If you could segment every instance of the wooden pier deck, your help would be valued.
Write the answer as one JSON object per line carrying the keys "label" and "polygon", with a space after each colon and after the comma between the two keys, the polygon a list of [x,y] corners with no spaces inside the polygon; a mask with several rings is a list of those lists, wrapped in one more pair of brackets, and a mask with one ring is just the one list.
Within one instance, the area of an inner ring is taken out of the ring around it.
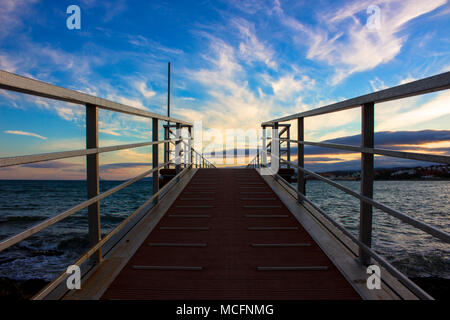
{"label": "wooden pier deck", "polygon": [[361,299],[358,294],[265,181],[254,169],[199,169],[169,209],[104,293],[101,299],[312,299]]}

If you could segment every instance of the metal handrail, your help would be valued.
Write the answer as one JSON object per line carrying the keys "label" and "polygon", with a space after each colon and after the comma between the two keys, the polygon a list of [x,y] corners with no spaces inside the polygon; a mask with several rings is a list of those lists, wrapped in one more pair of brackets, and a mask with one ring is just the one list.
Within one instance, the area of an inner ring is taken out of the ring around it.
{"label": "metal handrail", "polygon": [[[434,92],[450,89],[450,71],[441,74],[355,98],[336,103],[323,107],[264,122],[261,125],[264,131],[268,126],[276,129],[280,126],[279,122],[297,120],[298,140],[280,138],[280,143],[287,141],[297,144],[298,155],[297,164],[275,156],[274,160],[297,167],[297,193],[299,202],[306,201],[317,208],[311,201],[306,199],[305,181],[306,174],[321,180],[343,191],[360,200],[360,217],[359,240],[355,241],[355,237],[350,237],[358,245],[360,262],[367,265],[370,261],[370,257],[376,257],[371,249],[372,235],[372,212],[374,207],[383,211],[400,220],[437,238],[446,243],[450,243],[450,234],[373,200],[374,164],[374,155],[382,155],[392,157],[446,164],[450,164],[450,156],[380,149],[374,147],[374,112],[376,103],[384,102]],[[358,193],[319,174],[304,168],[305,155],[303,150],[306,145],[337,149],[361,153],[361,192]],[[361,146],[354,146],[323,142],[310,142],[304,140],[304,118],[332,113],[349,109],[360,107],[362,112]],[[256,157],[248,163],[248,167],[257,168],[265,165],[258,162]],[[404,282],[404,278],[394,271],[395,276]],[[341,225],[338,229],[343,229],[345,234],[350,234]],[[332,223],[336,225],[335,221],[325,215]],[[267,153],[267,147],[260,151]],[[427,298],[423,296],[413,288],[418,295]],[[324,213],[319,208],[319,212]]]}
{"label": "metal handrail", "polygon": [[33,163],[47,161],[83,156],[93,154],[97,154],[128,149],[136,148],[158,144],[178,141],[183,139],[181,138],[177,139],[157,141],[139,143],[133,144],[119,145],[106,147],[96,148],[92,148],[77,150],[61,152],[50,153],[31,155],[22,156],[14,157],[6,157],[0,158],[0,167],[4,167],[20,165]]}
{"label": "metal handrail", "polygon": [[[82,263],[97,252],[94,262],[101,262],[102,257],[101,248],[107,241],[133,218],[139,211],[150,203],[158,200],[158,196],[178,179],[173,179],[160,190],[159,185],[159,169],[171,164],[181,158],[180,156],[170,159],[164,163],[159,164],[158,148],[154,147],[156,145],[182,142],[187,145],[183,140],[188,140],[191,145],[193,138],[185,139],[181,138],[161,140],[158,139],[158,121],[162,120],[174,123],[178,126],[188,127],[191,131],[192,124],[186,121],[164,116],[83,93],[60,87],[0,70],[0,89],[18,92],[72,103],[86,105],[86,149],[12,157],[0,158],[0,167],[6,167],[82,156],[86,156],[87,162],[87,172],[88,200],[52,217],[0,242],[0,252],[70,216],[88,207],[90,250],[77,261]],[[140,147],[153,146],[153,162],[152,168],[134,177],[111,189],[100,194],[99,189],[99,154],[109,152]],[[153,140],[140,143],[103,147],[99,147],[98,138],[99,133],[98,126],[98,109],[102,109],[152,119],[153,125]],[[108,235],[101,237],[100,214],[100,200],[105,198],[142,179],[153,173],[153,196],[134,213],[127,218]],[[203,160],[201,167],[205,166],[206,160],[202,155],[198,154]],[[189,159],[187,168],[193,168]],[[177,173],[178,178],[184,170]]]}
{"label": "metal handrail", "polygon": [[83,105],[93,105],[99,108],[126,114],[152,119],[156,119],[192,126],[192,123],[182,120],[157,114],[130,106],[118,103],[84,93],[72,90],[15,74],[0,70],[0,89],[3,89],[51,99]]}
{"label": "metal handrail", "polygon": [[299,168],[294,162],[290,162],[284,159],[280,160],[287,163],[297,168],[305,173],[325,182],[330,185],[335,187],[354,197],[355,197],[364,202],[369,204],[378,209],[400,220],[425,232],[447,243],[450,243],[450,234],[444,231],[438,229],[398,211],[383,204],[377,201],[362,195],[340,184],[312,171],[306,169],[301,167]]}
{"label": "metal handrail", "polygon": [[284,178],[277,174],[277,178],[282,181],[292,190],[304,201],[310,205],[318,212],[349,238],[358,245],[358,247],[368,254],[406,286],[421,299],[433,300],[433,297],[431,296],[406,276],[380,255],[373,250],[373,249],[362,242],[358,239],[350,232],[344,227],[335,221],[309,199],[304,195],[297,190],[288,182]]}
{"label": "metal handrail", "polygon": [[[201,154],[198,152],[191,146],[191,150],[196,154],[200,156],[209,166],[206,167],[210,168],[216,168],[214,164],[208,160]],[[185,146],[189,146],[188,145],[185,141],[192,141],[195,139],[191,138],[185,138],[180,140]],[[169,133],[170,133],[176,136],[176,135],[169,127]],[[175,141],[177,141],[176,139],[174,140],[170,140],[169,142],[175,145]]]}
{"label": "metal handrail", "polygon": [[97,196],[83,202],[71,208],[36,225],[35,225],[20,233],[10,237],[4,240],[0,241],[0,252],[22,241],[46,228],[51,226],[56,223],[84,209],[90,205],[95,203],[111,195],[136,182],[142,179],[155,171],[160,169],[170,163],[164,163],[158,167],[150,169],[139,175],[125,182],[102,193]]}
{"label": "metal handrail", "polygon": [[[74,264],[80,266],[90,258],[100,248],[115,235],[121,230],[134,218],[140,214],[144,210],[164,191],[170,187],[173,183],[178,181],[187,171],[185,171],[191,167],[184,169],[179,173],[157,192],[143,204],[133,213],[125,219],[117,226],[110,232],[101,239],[96,245],[91,248],[77,260]],[[33,298],[33,300],[40,300],[55,289],[70,275],[65,272],[63,272],[57,277],[37,294]]]}
{"label": "metal handrail", "polygon": [[[192,147],[191,148],[192,152],[195,154],[196,154],[202,158],[205,162],[207,164],[206,168],[216,168],[215,165],[208,160],[201,154],[198,152]],[[187,139],[181,139],[181,142],[186,145],[188,145],[183,141]],[[169,141],[174,145],[175,145],[175,142],[173,141]]]}
{"label": "metal handrail", "polygon": [[[360,147],[348,145],[329,143],[317,142],[301,141],[297,140],[290,140],[288,141],[306,145],[317,146],[321,147],[337,149],[349,151],[353,151],[363,153],[382,155],[399,158],[439,163],[446,164],[450,164],[450,156],[439,155],[419,153],[413,152],[408,152],[374,148],[370,148]],[[287,139],[280,138],[280,140],[286,141]]]}

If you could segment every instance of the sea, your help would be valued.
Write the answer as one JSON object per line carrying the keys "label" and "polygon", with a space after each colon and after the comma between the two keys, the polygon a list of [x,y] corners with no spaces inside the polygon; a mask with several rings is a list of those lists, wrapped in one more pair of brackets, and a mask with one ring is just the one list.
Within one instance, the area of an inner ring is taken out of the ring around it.
{"label": "sea", "polygon": [[[89,248],[87,210],[83,210],[0,253],[0,276],[16,280],[41,279],[50,281],[63,271]],[[5,239],[70,208],[86,200],[86,181],[12,181],[0,180],[0,240]],[[396,267],[410,277],[437,277],[450,279],[450,249],[448,245],[435,238],[400,221],[375,208],[373,224],[373,248]],[[374,181],[374,198],[384,204],[447,232],[450,232],[450,181]],[[307,196],[330,216],[356,236],[358,235],[359,201],[352,197],[320,181],[307,181]],[[102,235],[106,234],[132,213],[152,195],[152,182],[147,180],[138,182],[101,201],[101,217]],[[100,188],[102,192],[114,187],[123,182],[117,181],[101,181]],[[360,190],[358,181],[339,181],[343,185],[356,191]]]}

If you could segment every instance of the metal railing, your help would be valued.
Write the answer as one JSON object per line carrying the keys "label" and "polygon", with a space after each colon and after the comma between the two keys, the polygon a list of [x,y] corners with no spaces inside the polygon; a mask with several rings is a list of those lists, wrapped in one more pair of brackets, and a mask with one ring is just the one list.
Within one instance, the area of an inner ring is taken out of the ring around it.
{"label": "metal railing", "polygon": [[[0,88],[25,94],[78,104],[86,106],[86,149],[12,157],[0,158],[0,168],[53,160],[86,156],[87,190],[87,200],[69,209],[33,226],[22,232],[0,241],[0,252],[20,242],[70,216],[88,207],[89,242],[90,248],[75,264],[79,265],[90,258],[95,263],[100,263],[102,259],[102,247],[129,222],[151,204],[156,203],[160,195],[171,187],[186,171],[194,166],[198,168],[210,168],[215,167],[192,147],[192,139],[190,134],[193,126],[190,122],[157,114],[90,95],[60,87],[0,70]],[[99,192],[100,177],[99,155],[103,153],[127,149],[143,147],[152,145],[152,168],[124,182],[117,186],[102,193]],[[98,110],[100,109],[151,119],[152,119],[152,141],[146,142],[105,147],[99,147]],[[120,224],[105,236],[101,238],[100,209],[100,201],[150,175],[153,175],[153,196]],[[162,188],[159,188],[159,169],[166,168],[171,164],[175,164],[177,169],[175,178]],[[173,139],[159,140],[159,121],[167,121],[168,125],[173,124],[177,129],[177,136]],[[165,158],[164,164],[159,162],[159,145],[163,144],[170,152],[169,143],[176,145],[175,158]],[[37,297],[42,297],[65,279],[68,275],[63,272],[60,276],[41,292]],[[181,127],[187,127],[189,131],[188,139],[181,138]],[[187,153],[191,154],[187,157],[187,162],[181,163],[182,155]],[[183,151],[180,145],[182,142],[185,147]]]}
{"label": "metal railing", "polygon": [[[277,157],[270,159],[282,163],[287,163],[291,166],[297,168],[297,190],[277,174],[277,178],[283,180],[290,188],[295,190],[300,203],[307,202],[340,230],[356,243],[359,248],[359,261],[366,266],[372,258],[389,270],[403,283],[421,298],[427,299],[431,297],[385,260],[371,248],[372,238],[372,212],[374,207],[446,243],[450,243],[450,234],[389,207],[373,199],[374,169],[374,154],[398,158],[425,161],[433,163],[450,164],[450,156],[397,151],[374,148],[374,109],[376,103],[384,102],[449,89],[450,85],[450,71],[438,75],[398,86],[308,111],[268,121],[261,124],[264,137],[266,127],[273,127],[276,133],[281,122],[297,120],[298,132],[298,140],[279,138],[280,145],[284,140],[297,144],[297,151],[298,159],[296,163]],[[350,151],[361,153],[361,188],[360,194],[336,182],[304,168],[304,145],[308,145]],[[362,108],[361,146],[354,146],[320,142],[314,142],[304,141],[304,118],[337,112],[354,108]],[[316,178],[360,200],[359,237],[358,239],[326,214],[306,197],[306,175]],[[259,157],[255,157],[247,167],[256,168],[267,165],[261,163]],[[261,149],[261,153],[267,153],[267,147]]]}

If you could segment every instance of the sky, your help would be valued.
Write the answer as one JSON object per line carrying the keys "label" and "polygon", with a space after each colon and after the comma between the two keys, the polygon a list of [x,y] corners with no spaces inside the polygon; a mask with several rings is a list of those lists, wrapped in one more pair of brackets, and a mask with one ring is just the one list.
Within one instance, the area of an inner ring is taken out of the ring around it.
{"label": "sky", "polygon": [[[450,4],[445,0],[297,1],[283,0],[170,1],[24,0],[0,0],[0,69],[161,114],[167,113],[167,62],[172,64],[171,116],[192,121],[200,121],[203,129],[202,144],[206,151],[221,151],[227,130],[258,130],[262,122],[282,116],[308,110],[437,74],[450,71]],[[85,109],[81,106],[0,90],[0,157],[81,149],[85,148]],[[375,144],[391,149],[450,155],[450,91],[436,93],[375,105]],[[311,141],[346,141],[358,145],[361,125],[359,108],[333,114],[305,119],[305,139]],[[151,139],[151,122],[144,119],[100,110],[100,146],[147,141]],[[76,158],[0,169],[0,179],[85,179],[85,158]],[[100,158],[102,179],[120,180],[132,177],[148,169],[151,162],[151,146],[102,154]],[[358,168],[360,155],[308,147],[306,154],[306,166],[320,171],[343,168]],[[68,29],[69,5],[80,6],[81,29]],[[376,157],[377,166],[414,166],[418,162]],[[296,125],[293,121],[291,138],[296,139]],[[244,141],[238,141],[238,148],[244,148]],[[241,166],[248,159],[238,159]]]}

